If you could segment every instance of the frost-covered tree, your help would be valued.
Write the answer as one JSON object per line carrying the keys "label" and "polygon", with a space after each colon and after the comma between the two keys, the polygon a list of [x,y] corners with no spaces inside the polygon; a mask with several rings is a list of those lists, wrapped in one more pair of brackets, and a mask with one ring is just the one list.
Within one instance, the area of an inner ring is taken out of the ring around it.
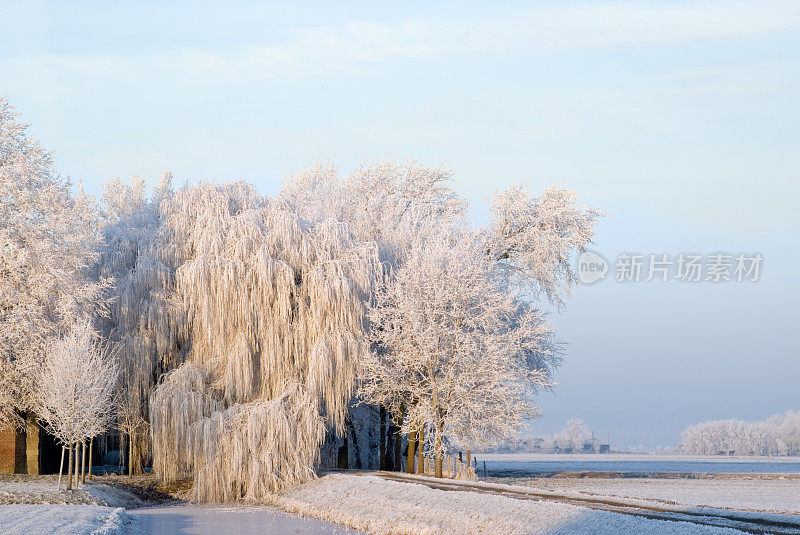
{"label": "frost-covered tree", "polygon": [[547,375],[541,368],[529,366],[531,353],[545,353],[551,332],[539,313],[520,300],[515,292],[506,287],[495,262],[485,254],[485,245],[473,231],[429,225],[417,243],[411,248],[403,264],[377,293],[374,306],[370,309],[371,339],[376,349],[363,360],[361,392],[365,399],[391,407],[398,414],[401,404],[408,408],[402,428],[408,433],[426,424],[433,432],[437,476],[441,474],[441,464],[445,436],[467,443],[479,444],[514,433],[521,420],[537,415],[531,397],[536,388],[547,385]]}
{"label": "frost-covered tree", "polygon": [[[455,192],[450,172],[407,163],[382,162],[363,166],[341,181],[331,165],[319,165],[292,178],[275,200],[265,199],[244,182],[219,186],[206,183],[147,201],[140,181],[129,187],[112,180],[104,198],[109,223],[104,230],[107,244],[97,273],[116,278],[110,320],[103,323],[103,333],[119,345],[124,378],[118,420],[128,435],[142,436],[142,418],[149,422],[151,442],[137,439],[137,456],[152,449],[154,471],[167,481],[192,475],[197,500],[263,499],[266,493],[311,477],[327,430],[342,433],[354,392],[356,370],[375,355],[387,355],[389,347],[374,338],[369,350],[364,311],[382,297],[374,289],[393,282],[427,237],[445,234],[464,220],[466,205]],[[488,337],[519,337],[513,357],[470,363],[476,371],[527,378],[491,392],[486,386],[483,406],[451,409],[447,433],[476,442],[511,429],[498,427],[499,415],[533,407],[516,399],[545,383],[558,356],[547,345],[549,337],[539,313],[509,291],[509,273],[490,252],[486,233],[470,232],[471,251],[496,291],[491,296],[505,296],[504,327]],[[373,401],[387,405],[397,422],[417,425],[432,414],[429,403],[401,388]]]}
{"label": "frost-covered tree", "polygon": [[564,428],[553,436],[553,446],[559,451],[563,452],[570,451],[576,453],[582,452],[588,446],[593,452],[596,448],[596,442],[590,429],[581,419],[569,419],[566,423]]}
{"label": "frost-covered tree", "polygon": [[313,221],[333,219],[347,224],[355,238],[362,242],[374,243],[378,246],[381,259],[389,269],[398,266],[422,225],[433,222],[444,225],[465,218],[467,204],[455,190],[456,184],[448,170],[420,165],[413,161],[402,163],[384,160],[373,164],[363,164],[342,180],[337,171],[330,163],[318,164],[292,177],[281,191],[278,200],[306,220]]}
{"label": "frost-covered tree", "polygon": [[73,466],[73,452],[78,445],[105,432],[113,416],[113,394],[118,376],[117,364],[106,356],[106,350],[96,338],[88,323],[82,323],[64,335],[50,340],[46,346],[47,356],[37,374],[35,393],[35,409],[45,428],[65,446],[69,453],[68,484],[67,489],[71,489]]}
{"label": "frost-covered tree", "polygon": [[72,195],[70,181],[58,175],[54,169],[52,155],[27,133],[27,128],[7,100],[0,98],[0,426],[20,421],[18,413],[32,409],[34,376],[44,357],[46,340],[82,318],[89,318],[99,309],[104,285],[89,278],[87,269],[95,262],[99,220],[93,201],[82,193]]}
{"label": "frost-covered tree", "polygon": [[491,221],[487,231],[487,253],[507,269],[510,281],[530,288],[535,295],[544,294],[551,302],[562,306],[576,280],[571,262],[572,256],[576,251],[582,251],[593,240],[595,223],[604,215],[602,211],[588,208],[579,204],[576,192],[552,186],[537,197],[531,194],[524,185],[516,185],[496,195],[491,204]]}
{"label": "frost-covered tree", "polygon": [[[377,246],[384,277],[391,277],[391,273],[401,265],[410,248],[417,240],[421,229],[428,225],[446,226],[465,219],[467,204],[456,191],[456,185],[451,172],[440,167],[427,167],[412,161],[403,162],[383,161],[362,165],[346,177],[340,178],[336,169],[328,163],[316,165],[292,177],[286,184],[278,198],[287,208],[309,221],[337,220],[347,225],[356,239],[363,243],[373,243]],[[347,420],[353,456],[357,466],[385,466],[385,450],[393,440],[397,446],[402,438],[394,432],[386,433],[383,408],[362,405],[353,407]],[[363,447],[363,442],[369,439],[370,412],[379,418],[381,431],[378,437],[378,447],[375,452]],[[403,420],[402,405],[397,405],[397,411],[390,413],[390,429]]]}
{"label": "frost-covered tree", "polygon": [[166,479],[193,474],[195,498],[205,501],[224,501],[241,498],[260,500],[269,492],[311,477],[326,424],[341,431],[353,391],[355,366],[367,351],[363,325],[364,305],[381,270],[375,246],[355,240],[346,225],[332,219],[316,222],[305,221],[279,203],[268,201],[243,182],[222,186],[204,184],[179,191],[172,200],[160,205],[164,221],[166,262],[176,267],[174,289],[181,301],[188,328],[186,362],[165,376],[150,398],[149,413],[153,439],[154,470]]}
{"label": "frost-covered tree", "polygon": [[174,267],[164,260],[170,244],[160,239],[162,227],[159,208],[162,201],[170,199],[173,194],[170,173],[165,173],[151,197],[146,196],[144,181],[138,177],[133,177],[129,186],[118,179],[111,179],[105,186],[102,202],[105,217],[103,231],[104,244],[95,271],[98,278],[110,278],[114,281],[107,295],[109,302],[109,314],[98,321],[104,336],[113,343],[122,372],[119,387],[116,422],[126,454],[129,474],[140,473],[150,447],[148,428],[148,398],[158,376],[176,366],[183,358],[180,341],[186,338],[185,318],[174,294]]}

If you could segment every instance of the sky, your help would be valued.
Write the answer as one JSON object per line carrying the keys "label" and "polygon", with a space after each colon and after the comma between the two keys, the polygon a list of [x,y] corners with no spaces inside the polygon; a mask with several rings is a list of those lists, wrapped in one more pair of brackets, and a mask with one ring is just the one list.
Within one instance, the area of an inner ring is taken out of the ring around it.
{"label": "sky", "polygon": [[[364,161],[389,157],[449,167],[473,206],[475,223],[484,224],[491,194],[521,181],[538,191],[556,183],[577,191],[583,203],[606,210],[592,248],[611,263],[608,279],[576,288],[566,308],[551,312],[551,321],[567,348],[553,391],[538,398],[545,415],[533,425],[536,434],[553,433],[569,418],[581,418],[602,438],[627,448],[672,447],[688,424],[718,418],[760,419],[788,409],[800,410],[797,313],[800,215],[800,3],[789,1],[662,2],[382,3],[106,2],[23,2],[0,0],[0,87],[40,141],[55,152],[57,169],[95,194],[109,177],[138,174],[155,183],[165,169],[173,172],[178,184],[245,179],[267,194],[277,193],[284,178],[319,160],[332,160],[344,175]],[[763,255],[757,282],[616,282],[614,270],[618,254],[721,253]]]}

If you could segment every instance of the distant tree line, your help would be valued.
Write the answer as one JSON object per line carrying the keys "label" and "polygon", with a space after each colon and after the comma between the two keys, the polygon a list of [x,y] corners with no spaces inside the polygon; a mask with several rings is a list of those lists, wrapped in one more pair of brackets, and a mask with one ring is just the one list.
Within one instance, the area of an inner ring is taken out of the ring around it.
{"label": "distant tree line", "polygon": [[693,425],[683,431],[681,447],[686,453],[698,455],[730,454],[735,455],[800,455],[800,411],[788,411],[783,414],[774,415],[763,421],[749,422],[736,419],[716,420]]}
{"label": "distant tree line", "polygon": [[601,441],[596,438],[590,428],[580,419],[569,419],[562,430],[550,436],[536,437],[528,435],[516,436],[489,449],[493,452],[524,453],[603,453],[610,452],[610,445],[601,444]]}

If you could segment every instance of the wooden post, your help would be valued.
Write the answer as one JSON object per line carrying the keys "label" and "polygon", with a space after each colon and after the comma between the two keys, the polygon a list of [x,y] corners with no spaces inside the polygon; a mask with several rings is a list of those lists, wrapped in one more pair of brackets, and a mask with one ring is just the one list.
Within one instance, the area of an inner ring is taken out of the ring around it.
{"label": "wooden post", "polygon": [[58,489],[60,492],[61,487],[61,483],[63,468],[66,445],[62,445],[62,449],[60,465],[59,472],[58,485]]}
{"label": "wooden post", "polygon": [[420,427],[418,434],[418,446],[417,451],[418,459],[418,463],[417,474],[425,474],[424,457],[424,429],[424,425]]}
{"label": "wooden post", "polygon": [[483,464],[484,477],[486,478],[487,477],[487,473],[486,462],[484,459]]}
{"label": "wooden post", "polygon": [[89,447],[89,460],[88,471],[89,479],[91,482],[92,478],[93,454],[93,436],[90,440]]}
{"label": "wooden post", "polygon": [[415,474],[415,461],[416,453],[415,448],[416,444],[417,432],[413,431],[409,433],[408,444],[408,451],[406,471],[409,474]]}

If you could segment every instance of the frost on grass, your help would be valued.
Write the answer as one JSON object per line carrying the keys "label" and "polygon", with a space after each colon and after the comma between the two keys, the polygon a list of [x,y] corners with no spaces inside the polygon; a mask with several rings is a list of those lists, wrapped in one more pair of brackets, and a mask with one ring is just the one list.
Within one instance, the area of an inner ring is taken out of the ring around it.
{"label": "frost on grass", "polygon": [[38,476],[19,474],[13,475],[0,475],[0,504],[4,505],[13,504],[87,505],[96,505],[120,507],[141,507],[146,505],[137,495],[120,485],[108,484],[95,480],[81,486],[80,490],[57,490],[56,484],[57,476],[53,475],[42,475]]}
{"label": "frost on grass", "polygon": [[563,535],[576,534],[633,533],[646,535],[655,534],[699,534],[732,535],[740,531],[681,523],[644,519],[555,502],[522,500],[496,495],[490,495],[471,492],[437,490],[419,485],[385,480],[374,476],[331,474],[293,489],[285,490],[273,502],[292,512],[339,523],[374,534],[533,534]]}

